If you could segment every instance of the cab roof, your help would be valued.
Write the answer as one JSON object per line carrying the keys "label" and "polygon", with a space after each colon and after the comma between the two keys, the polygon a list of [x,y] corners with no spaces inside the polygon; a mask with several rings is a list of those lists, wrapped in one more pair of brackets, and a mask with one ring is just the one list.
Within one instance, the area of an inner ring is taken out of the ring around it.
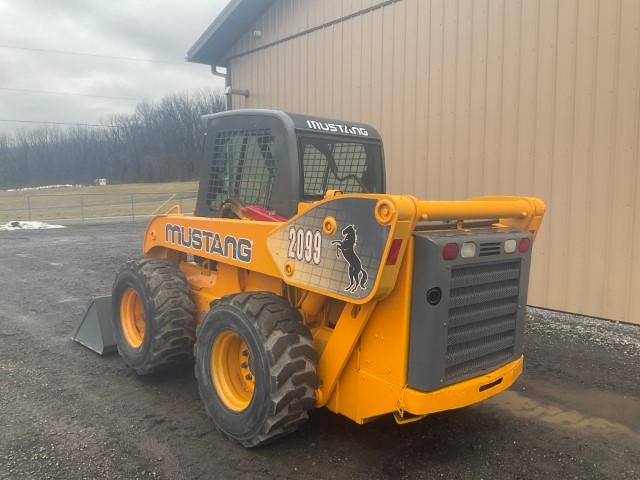
{"label": "cab roof", "polygon": [[303,114],[285,112],[277,110],[261,109],[240,109],[205,115],[202,118],[206,126],[212,120],[217,120],[225,117],[260,116],[274,117],[282,122],[285,128],[291,128],[298,132],[304,132],[312,134],[320,134],[333,135],[356,138],[363,140],[368,140],[381,141],[381,137],[378,131],[371,125],[359,122],[346,121]]}

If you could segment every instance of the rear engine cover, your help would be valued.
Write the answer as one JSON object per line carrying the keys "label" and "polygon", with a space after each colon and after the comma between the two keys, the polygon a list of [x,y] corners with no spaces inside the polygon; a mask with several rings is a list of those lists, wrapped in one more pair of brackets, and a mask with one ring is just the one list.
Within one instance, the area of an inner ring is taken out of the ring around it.
{"label": "rear engine cover", "polygon": [[[416,231],[414,235],[415,245],[408,378],[409,387],[424,391],[431,391],[493,370],[519,357],[522,353],[531,248],[525,253],[504,251],[504,242],[509,239],[532,238],[529,234],[514,230],[485,229],[469,231],[433,232]],[[461,247],[464,242],[475,242],[475,256],[466,259],[459,256],[454,260],[443,260],[443,247],[451,242]]]}

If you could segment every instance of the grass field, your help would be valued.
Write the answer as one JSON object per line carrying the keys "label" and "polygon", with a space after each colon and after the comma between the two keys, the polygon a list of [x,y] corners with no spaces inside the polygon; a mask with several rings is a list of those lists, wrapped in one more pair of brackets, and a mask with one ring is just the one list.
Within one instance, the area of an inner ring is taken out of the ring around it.
{"label": "grass field", "polygon": [[180,204],[184,212],[192,212],[195,204],[195,193],[198,187],[198,182],[168,182],[162,183],[120,184],[116,185],[57,188],[21,191],[0,191],[0,222],[20,220],[88,219],[102,217],[125,216],[141,216],[164,211],[173,205]]}

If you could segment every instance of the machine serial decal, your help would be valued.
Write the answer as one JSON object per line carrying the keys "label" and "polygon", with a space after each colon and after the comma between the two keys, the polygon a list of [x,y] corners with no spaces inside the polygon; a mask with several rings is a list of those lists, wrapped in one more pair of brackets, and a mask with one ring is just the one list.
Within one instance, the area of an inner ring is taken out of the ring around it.
{"label": "machine serial decal", "polygon": [[297,260],[315,264],[316,265],[320,264],[321,259],[322,239],[321,231],[317,230],[307,229],[291,226],[288,233],[289,242],[288,251],[288,258],[292,258]]}
{"label": "machine serial decal", "polygon": [[165,226],[165,241],[174,244],[209,254],[213,254],[247,263],[251,262],[252,252],[252,241],[245,238],[237,238],[231,235],[223,236],[216,232],[189,227],[167,223]]}
{"label": "machine serial decal", "polygon": [[352,126],[344,124],[322,122],[314,120],[307,120],[307,126],[311,129],[324,131],[336,133],[340,133],[353,135],[360,136],[369,136],[368,131],[362,127]]}
{"label": "machine serial decal", "polygon": [[343,290],[354,293],[359,288],[365,290],[368,279],[368,273],[362,266],[361,260],[355,251],[357,240],[357,232],[353,224],[346,226],[342,231],[343,240],[334,240],[330,243],[336,246],[336,257],[340,258],[341,254],[349,266],[348,272],[350,284]]}

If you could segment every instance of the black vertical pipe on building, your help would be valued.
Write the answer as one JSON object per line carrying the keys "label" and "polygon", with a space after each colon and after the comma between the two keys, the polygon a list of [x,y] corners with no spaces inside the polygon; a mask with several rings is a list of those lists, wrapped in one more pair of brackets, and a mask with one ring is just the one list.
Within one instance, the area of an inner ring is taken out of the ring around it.
{"label": "black vertical pipe on building", "polygon": [[217,70],[219,66],[217,65],[211,65],[211,73],[215,76],[219,77],[224,78],[225,82],[225,107],[226,111],[232,110],[233,107],[232,102],[232,94],[228,91],[231,87],[231,70],[230,65],[225,66],[220,68],[225,68],[226,72],[222,73]]}

